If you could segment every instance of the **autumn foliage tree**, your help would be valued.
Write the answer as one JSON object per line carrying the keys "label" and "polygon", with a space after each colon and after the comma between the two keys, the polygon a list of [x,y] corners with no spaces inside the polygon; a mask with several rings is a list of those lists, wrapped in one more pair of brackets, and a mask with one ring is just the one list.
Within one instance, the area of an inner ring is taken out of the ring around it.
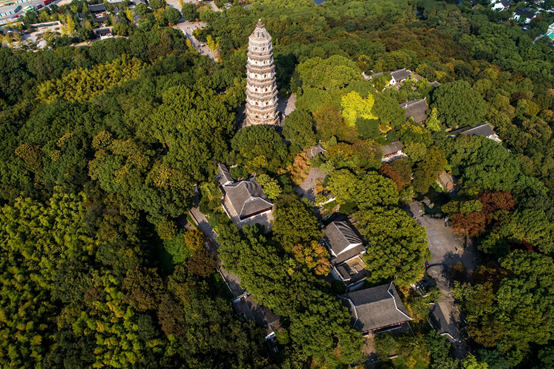
{"label": "autumn foliage tree", "polygon": [[475,237],[480,235],[484,233],[486,224],[486,218],[484,214],[478,212],[474,212],[469,214],[455,213],[449,217],[453,228],[455,232],[461,235],[465,235],[471,237]]}
{"label": "autumn foliage tree", "polygon": [[186,231],[184,235],[184,242],[185,244],[190,250],[197,251],[203,248],[206,240],[204,233],[196,229],[189,229],[191,230]]}
{"label": "autumn foliage tree", "polygon": [[488,217],[489,214],[499,210],[504,210],[508,211],[514,209],[515,205],[515,201],[512,196],[510,192],[506,191],[499,191],[495,192],[485,191],[479,196],[479,200],[483,205],[483,211]]}
{"label": "autumn foliage tree", "polygon": [[294,245],[292,249],[292,252],[296,260],[305,264],[308,268],[314,270],[315,275],[322,275],[324,276],[328,274],[330,269],[329,253],[324,245],[317,241],[311,241],[310,243]]}
{"label": "autumn foliage tree", "polygon": [[306,179],[309,173],[310,169],[310,165],[309,160],[305,152],[302,152],[295,157],[292,164],[288,168],[291,174],[292,181],[296,184],[299,185]]}
{"label": "autumn foliage tree", "polygon": [[390,163],[383,164],[379,170],[379,173],[393,180],[395,183],[399,192],[405,188],[410,182],[412,173],[411,166],[408,159],[400,159],[394,161]]}
{"label": "autumn foliage tree", "polygon": [[209,251],[204,248],[198,250],[188,259],[186,264],[189,271],[192,273],[201,277],[206,277],[211,274],[214,270],[217,264],[215,259],[213,255]]}

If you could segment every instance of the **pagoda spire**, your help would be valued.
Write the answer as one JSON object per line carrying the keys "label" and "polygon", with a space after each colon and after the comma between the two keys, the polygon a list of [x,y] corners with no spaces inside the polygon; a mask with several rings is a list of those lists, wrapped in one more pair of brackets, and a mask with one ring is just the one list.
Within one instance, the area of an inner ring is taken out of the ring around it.
{"label": "pagoda spire", "polygon": [[246,70],[247,68],[246,105],[246,119],[243,126],[257,125],[259,124],[268,125],[279,125],[279,118],[277,112],[277,91],[274,62],[272,48],[272,40],[271,36],[267,31],[261,19],[259,19],[255,28],[249,39]]}

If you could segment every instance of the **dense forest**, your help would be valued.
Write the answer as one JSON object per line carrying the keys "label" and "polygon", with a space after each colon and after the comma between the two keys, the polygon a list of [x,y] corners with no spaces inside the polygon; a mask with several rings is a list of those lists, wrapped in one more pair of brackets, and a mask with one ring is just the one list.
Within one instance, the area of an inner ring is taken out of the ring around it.
{"label": "dense forest", "polygon": [[[546,38],[535,40],[554,20],[554,14],[534,18],[528,30],[487,7],[488,2],[421,0],[327,0],[317,7],[311,0],[259,0],[246,7],[239,1],[217,13],[204,6],[183,6],[183,17],[207,22],[194,36],[218,49],[219,63],[198,53],[180,30],[166,26],[177,20],[163,0],[153,0],[140,11],[139,25],[127,20],[118,30],[123,36],[76,47],[67,35],[49,41],[50,48],[34,52],[0,47],[0,366],[7,368],[338,368],[363,366],[363,336],[351,326],[349,312],[336,297],[345,287],[329,281],[329,254],[320,242],[324,233],[312,203],[300,199],[293,189],[306,178],[310,166],[319,168],[328,175],[318,187],[318,205],[332,192],[335,201],[320,207],[326,215],[338,207],[353,220],[367,246],[368,286],[394,280],[413,318],[409,335],[379,335],[375,342],[381,368],[536,369],[554,367],[554,142],[554,56]],[[433,296],[419,297],[409,287],[424,276],[429,253],[425,230],[404,210],[414,199],[431,198],[440,214],[448,216],[453,230],[478,248],[480,264],[472,274],[455,276],[452,290],[466,321],[467,354],[461,356],[426,322]],[[248,37],[260,17],[273,38],[278,89],[282,97],[296,93],[296,110],[285,119],[282,131],[262,125],[238,129],[245,92],[245,68]],[[273,229],[267,234],[258,226],[236,228],[221,209],[221,194],[215,177],[218,163],[228,163],[235,180],[254,174],[275,205]],[[275,347],[264,341],[265,330],[233,312],[230,293],[216,269],[216,260],[204,247],[207,240],[186,215],[196,203],[218,233],[220,261],[241,279],[241,286],[282,319]],[[451,137],[450,130],[484,122],[492,124],[502,143],[478,136]],[[406,118],[400,103],[424,97],[429,104],[429,117],[422,124]],[[408,68],[422,77],[395,88],[385,87],[392,70]],[[381,147],[400,139],[407,157],[383,165]],[[459,188],[454,196],[442,190],[435,181],[444,170],[455,177]],[[71,7],[86,12],[86,2],[76,0],[55,12],[71,18]],[[309,160],[304,150],[320,142],[327,151]],[[371,81],[362,76],[384,71]]]}

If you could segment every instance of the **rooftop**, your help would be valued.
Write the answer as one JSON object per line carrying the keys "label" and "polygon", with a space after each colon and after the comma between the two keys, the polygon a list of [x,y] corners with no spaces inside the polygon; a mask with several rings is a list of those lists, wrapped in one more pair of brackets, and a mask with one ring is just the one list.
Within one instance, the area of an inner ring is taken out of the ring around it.
{"label": "rooftop", "polygon": [[386,284],[361,290],[350,292],[345,296],[350,304],[351,312],[355,320],[354,326],[363,332],[366,332],[400,324],[411,320],[397,292],[393,283]]}
{"label": "rooftop", "polygon": [[426,112],[428,108],[427,104],[426,99],[418,99],[416,100],[412,100],[404,103],[400,105],[406,112],[406,119],[411,117],[417,122],[422,122],[426,120],[427,116]]}
{"label": "rooftop", "polygon": [[104,4],[102,3],[98,4],[88,4],[88,8],[91,13],[101,12],[106,11],[106,8]]}
{"label": "rooftop", "polygon": [[345,220],[332,221],[325,229],[324,232],[329,244],[330,250],[334,256],[338,256],[342,253],[362,245],[362,240],[356,233],[351,224]]}
{"label": "rooftop", "polygon": [[307,151],[307,157],[310,159],[314,158],[318,155],[320,154],[324,155],[326,152],[326,150],[318,143],[317,145],[310,147]]}
{"label": "rooftop", "polygon": [[404,68],[392,72],[390,73],[393,79],[397,81],[402,81],[410,77],[411,73],[410,71]]}
{"label": "rooftop", "polygon": [[253,41],[269,41],[272,39],[270,34],[269,33],[266,29],[261,19],[259,19],[256,25],[256,27],[252,34],[251,33],[250,40]]}
{"label": "rooftop", "polygon": [[218,163],[218,167],[219,173],[217,177],[221,186],[225,186],[233,183],[234,181],[227,168],[224,164],[220,163]]}
{"label": "rooftop", "polygon": [[246,296],[243,296],[233,302],[233,305],[237,313],[243,315],[244,318],[248,320],[254,321],[257,325],[266,328],[268,335],[280,328],[280,317],[275,314],[268,308],[255,302],[254,298],[250,293]]}
{"label": "rooftop", "polygon": [[264,198],[265,197],[259,184],[253,179],[227,185],[224,186],[224,190],[229,203],[232,207],[235,214],[236,213],[239,219],[242,220],[272,209],[273,204]]}
{"label": "rooftop", "polygon": [[535,17],[535,13],[536,14],[534,10],[529,8],[518,8],[515,10],[515,14],[519,15],[519,16],[531,19]]}
{"label": "rooftop", "polygon": [[450,132],[450,135],[456,136],[461,134],[466,135],[474,135],[481,136],[489,138],[496,137],[493,126],[488,123],[483,123],[473,127],[463,127],[456,130]]}
{"label": "rooftop", "polygon": [[404,148],[404,145],[399,141],[395,141],[388,145],[384,145],[380,147],[382,151],[384,156],[390,155],[396,153]]}

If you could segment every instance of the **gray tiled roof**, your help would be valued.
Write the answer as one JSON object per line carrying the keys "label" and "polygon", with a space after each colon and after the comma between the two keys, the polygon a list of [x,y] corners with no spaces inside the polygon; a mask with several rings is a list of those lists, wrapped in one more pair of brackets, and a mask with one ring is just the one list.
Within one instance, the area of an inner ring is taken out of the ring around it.
{"label": "gray tiled roof", "polygon": [[224,186],[233,183],[233,179],[225,165],[221,163],[218,163],[218,167],[219,171],[218,178],[220,185]]}
{"label": "gray tiled roof", "polygon": [[327,239],[329,243],[332,253],[337,256],[346,249],[349,245],[354,244],[362,244],[362,241],[356,233],[350,224],[346,221],[333,221],[325,228],[324,232]]}
{"label": "gray tiled roof", "polygon": [[360,244],[360,245],[356,246],[351,249],[341,253],[337,256],[332,258],[330,261],[333,264],[339,264],[344,262],[360,254],[362,254],[366,251],[364,246]]}
{"label": "gray tiled roof", "polygon": [[427,104],[426,99],[419,99],[417,100],[412,100],[404,103],[400,105],[406,112],[406,118],[412,117],[417,122],[422,122],[426,120],[427,116],[426,112],[428,108]]}
{"label": "gray tiled roof", "polygon": [[515,11],[516,14],[523,17],[531,19],[535,17],[535,13],[536,14],[534,10],[530,8],[517,8]]}
{"label": "gray tiled roof", "polygon": [[269,333],[280,328],[280,317],[272,312],[271,310],[264,306],[257,303],[251,294],[239,298],[232,304],[236,312],[244,316],[248,320],[252,320],[258,325],[266,328],[268,333]]}
{"label": "gray tiled roof", "polygon": [[393,78],[397,81],[402,81],[410,77],[411,72],[404,68],[392,72],[390,73],[392,77]]}
{"label": "gray tiled roof", "polygon": [[513,0],[501,0],[502,5],[506,7],[509,7],[513,2]]}
{"label": "gray tiled roof", "polygon": [[102,3],[98,4],[88,4],[88,8],[91,13],[106,11],[106,8],[104,4]]}
{"label": "gray tiled roof", "polygon": [[480,136],[487,137],[494,135],[495,133],[492,126],[491,125],[487,123],[482,123],[484,124],[481,124],[471,128],[465,127],[459,130],[451,132],[454,133],[458,133],[457,131],[462,134],[465,135],[476,135]]}
{"label": "gray tiled roof", "polygon": [[397,152],[401,150],[405,146],[399,141],[395,141],[390,144],[381,146],[381,150],[382,150],[384,156],[392,154]]}
{"label": "gray tiled roof", "polygon": [[245,219],[256,214],[272,209],[273,204],[263,198],[264,195],[259,184],[253,178],[252,180],[242,181],[235,184],[225,186],[224,189],[229,201],[238,215],[240,219]]}
{"label": "gray tiled roof", "polygon": [[351,312],[355,320],[354,326],[364,332],[365,332],[399,324],[411,320],[392,282],[391,283],[356,291],[350,292],[345,296],[350,302]]}

